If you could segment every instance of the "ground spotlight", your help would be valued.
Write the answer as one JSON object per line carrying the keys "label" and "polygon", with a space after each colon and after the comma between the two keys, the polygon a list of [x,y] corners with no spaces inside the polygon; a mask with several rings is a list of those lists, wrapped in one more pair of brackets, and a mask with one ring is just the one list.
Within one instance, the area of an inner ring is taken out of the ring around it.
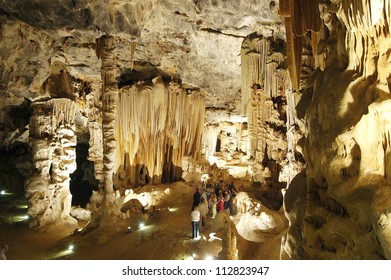
{"label": "ground spotlight", "polygon": [[0,193],[0,195],[5,195],[6,194],[5,190],[1,190]]}
{"label": "ground spotlight", "polygon": [[139,229],[141,229],[145,228],[145,224],[144,223],[140,223],[139,225]]}
{"label": "ground spotlight", "polygon": [[73,251],[74,249],[74,245],[72,244],[71,243],[68,247],[69,252],[70,251]]}
{"label": "ground spotlight", "polygon": [[215,259],[211,256],[209,255],[205,257],[205,260],[211,260]]}

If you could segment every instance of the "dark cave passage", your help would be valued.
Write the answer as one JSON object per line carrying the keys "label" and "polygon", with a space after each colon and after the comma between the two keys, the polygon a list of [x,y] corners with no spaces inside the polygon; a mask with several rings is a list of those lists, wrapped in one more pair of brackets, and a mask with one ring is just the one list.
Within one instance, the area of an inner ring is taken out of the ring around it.
{"label": "dark cave passage", "polygon": [[93,190],[97,190],[99,185],[99,180],[95,179],[94,172],[94,163],[87,160],[88,152],[88,144],[77,144],[76,149],[76,158],[77,168],[74,173],[71,174],[70,189],[72,196],[72,205],[77,206],[85,207],[88,202]]}

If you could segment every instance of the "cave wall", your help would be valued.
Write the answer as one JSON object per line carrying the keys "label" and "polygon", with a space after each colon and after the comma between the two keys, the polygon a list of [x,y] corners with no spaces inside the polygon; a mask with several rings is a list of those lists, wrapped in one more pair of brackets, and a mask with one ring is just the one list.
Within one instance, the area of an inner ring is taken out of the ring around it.
{"label": "cave wall", "polygon": [[[307,16],[299,17],[296,13],[300,6],[309,9],[307,1],[280,1],[280,5],[287,4],[284,15],[293,27],[287,33],[295,43],[288,55],[301,66],[291,70],[291,76],[297,78],[296,96],[299,122],[305,124],[304,137],[298,142],[306,161],[306,173],[294,181],[285,196],[285,207],[291,226],[282,249],[282,258],[309,259],[390,259],[389,184],[389,142],[390,80],[389,54],[390,50],[390,1],[352,1],[325,1],[318,4],[319,16],[322,20],[320,28],[305,28],[303,33],[303,22],[307,21]],[[314,70],[307,78],[300,77],[299,73],[303,73],[309,67],[303,67],[312,51]],[[291,192],[301,192],[304,185],[306,190],[306,197],[294,198]]]}

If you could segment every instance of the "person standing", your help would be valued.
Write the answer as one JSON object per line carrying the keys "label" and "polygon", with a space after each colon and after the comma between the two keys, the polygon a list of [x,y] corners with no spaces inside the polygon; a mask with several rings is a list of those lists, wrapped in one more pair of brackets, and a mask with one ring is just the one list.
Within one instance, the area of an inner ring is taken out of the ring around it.
{"label": "person standing", "polygon": [[209,207],[212,211],[212,219],[214,219],[217,213],[217,198],[215,194],[213,193],[210,198],[209,203]]}
{"label": "person standing", "polygon": [[197,207],[200,203],[201,198],[201,194],[198,187],[197,186],[195,193],[193,195],[193,205],[192,207],[193,211],[196,205]]}
{"label": "person standing", "polygon": [[209,209],[208,208],[208,203],[206,199],[203,198],[205,197],[201,197],[201,201],[199,207],[200,216],[201,222],[200,229],[203,230],[207,227],[207,216],[206,218]]}
{"label": "person standing", "polygon": [[219,198],[217,205],[217,212],[223,212],[225,210],[224,205],[224,199],[222,195],[220,195]]}
{"label": "person standing", "polygon": [[194,210],[191,212],[192,230],[192,237],[193,239],[197,239],[199,236],[199,231],[200,213],[199,208],[198,206],[194,206]]}

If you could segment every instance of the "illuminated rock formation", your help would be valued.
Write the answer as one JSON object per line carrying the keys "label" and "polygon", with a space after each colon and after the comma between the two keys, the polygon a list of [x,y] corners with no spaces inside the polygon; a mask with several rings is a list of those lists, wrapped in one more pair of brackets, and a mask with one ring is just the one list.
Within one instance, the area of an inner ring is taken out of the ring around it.
{"label": "illuminated rock formation", "polygon": [[243,41],[241,52],[242,66],[242,109],[248,120],[248,156],[251,161],[249,171],[253,181],[262,183],[262,188],[261,192],[268,196],[281,201],[282,197],[279,190],[289,184],[293,176],[301,170],[297,165],[295,155],[297,139],[295,135],[296,115],[294,110],[295,104],[289,75],[286,67],[285,46],[283,41],[252,34]]}
{"label": "illuminated rock formation", "polygon": [[33,160],[36,170],[26,182],[26,197],[29,203],[28,213],[32,218],[31,227],[36,228],[41,228],[51,224],[60,223],[70,223],[76,224],[76,220],[70,216],[71,204],[71,195],[69,189],[70,173],[74,172],[76,168],[76,156],[74,146],[76,145],[75,128],[75,114],[76,106],[74,102],[68,99],[53,99],[46,102],[36,102],[32,104],[33,113],[30,122],[30,139],[29,143],[32,150]]}
{"label": "illuminated rock formation", "polygon": [[[320,5],[321,15],[327,32],[317,47],[317,54],[323,55],[325,65],[320,65],[306,86],[312,90],[302,91],[302,100],[306,100],[306,108],[305,123],[308,131],[305,138],[304,153],[307,162],[306,177],[307,199],[297,197],[297,209],[291,207],[294,199],[290,192],[303,188],[295,183],[296,187],[286,193],[286,205],[292,225],[284,248],[288,256],[296,258],[327,259],[377,259],[390,258],[389,231],[389,213],[388,140],[389,82],[390,69],[388,65],[390,33],[389,1],[332,1]],[[306,207],[301,206],[299,201],[306,202]],[[303,184],[302,178],[296,183]]]}
{"label": "illuminated rock formation", "polygon": [[121,88],[117,108],[116,123],[116,137],[118,145],[116,156],[116,168],[118,187],[128,188],[132,186],[142,185],[147,183],[158,184],[162,182],[173,182],[179,180],[182,175],[182,162],[184,156],[190,156],[196,159],[201,155],[201,138],[203,130],[205,110],[204,95],[199,90],[182,87],[173,81],[168,84],[163,82],[162,77],[158,76],[151,81],[139,82],[131,86]]}
{"label": "illuminated rock formation", "polygon": [[[85,1],[1,0],[0,5],[0,151],[3,156],[0,168],[9,163],[13,169],[1,169],[0,180],[8,180],[5,185],[20,184],[15,190],[25,189],[32,227],[41,229],[60,221],[74,225],[76,216],[91,217],[91,222],[82,234],[97,228],[105,218],[108,226],[142,213],[142,208],[156,202],[154,197],[137,193],[136,188],[150,187],[154,184],[184,180],[195,185],[203,177],[226,181],[234,177],[254,183],[254,196],[262,196],[260,210],[266,205],[284,212],[290,224],[282,243],[281,259],[391,259],[390,184],[390,50],[390,0],[360,0],[200,1],[148,0],[144,1],[106,0]],[[88,157],[82,160],[93,162],[95,179],[99,182],[88,203],[88,211],[71,210],[72,197],[69,186],[73,171],[77,170],[75,146],[81,144],[88,148]],[[241,234],[256,243],[253,227],[250,234],[242,231],[245,226],[260,224],[260,212],[253,207],[241,212],[241,220],[235,225],[225,218],[225,231],[219,233],[224,241],[221,258],[234,259]],[[161,188],[156,194],[175,197],[175,190],[164,193]],[[276,233],[281,234],[285,224],[280,222]],[[9,177],[4,170],[18,171]],[[286,199],[281,209],[283,193]],[[23,179],[14,180],[19,173]]]}

